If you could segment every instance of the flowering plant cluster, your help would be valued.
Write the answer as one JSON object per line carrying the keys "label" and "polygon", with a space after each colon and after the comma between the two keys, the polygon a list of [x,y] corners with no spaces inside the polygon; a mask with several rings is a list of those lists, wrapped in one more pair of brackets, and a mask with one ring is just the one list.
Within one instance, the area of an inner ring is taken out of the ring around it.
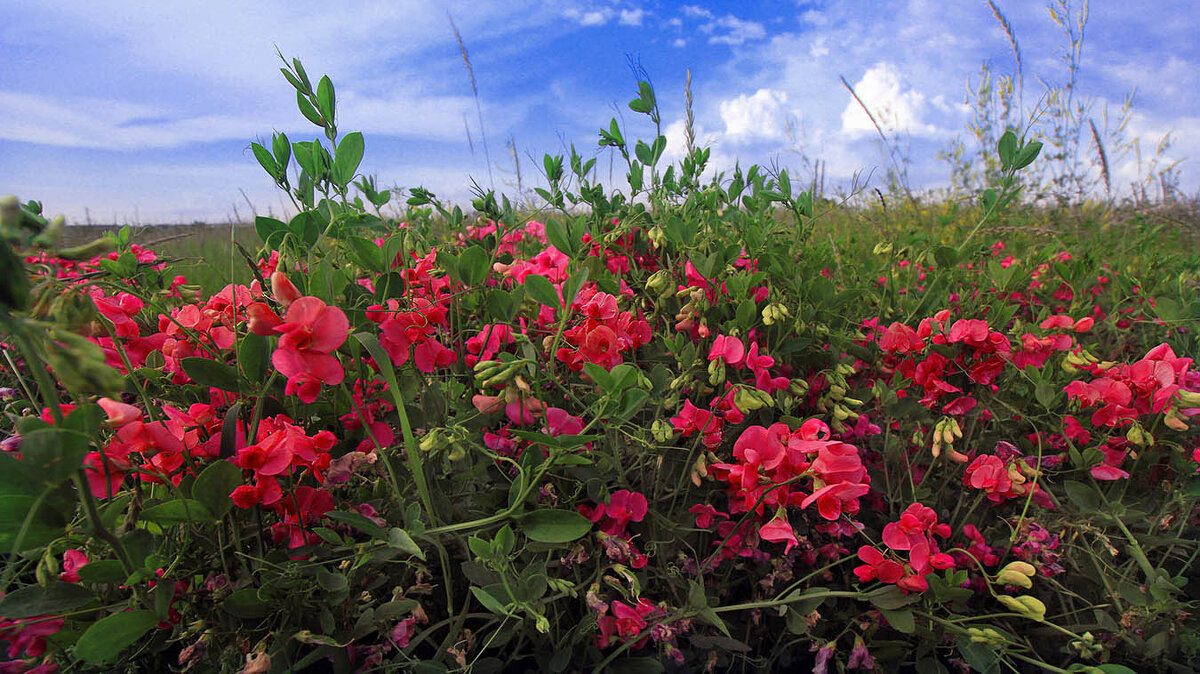
{"label": "flowering plant cluster", "polygon": [[[591,159],[545,157],[547,211],[531,217],[489,192],[477,195],[472,218],[418,188],[392,219],[379,214],[392,197],[358,174],[362,135],[337,133],[330,81],[313,84],[297,60],[284,69],[305,114],[326,140],[253,144],[256,159],[300,209],[289,221],[257,218],[261,246],[240,277],[204,294],[124,231],[81,253],[21,234],[22,222],[50,230],[39,205],[5,201],[0,313],[4,438],[0,445],[0,631],[10,672],[101,671],[732,671],[1183,671],[1200,663],[1197,614],[1200,437],[1194,266],[1165,253],[1154,271],[1138,272],[1126,247],[1099,252],[1087,231],[1056,236],[1054,250],[1035,247],[1036,234],[1018,231],[988,246],[949,212],[934,234],[882,227],[873,241],[837,230],[813,237],[819,200],[757,166],[701,184],[708,151],[694,148],[676,166],[660,166],[665,137],[629,143],[615,120],[600,136],[628,164],[628,192],[600,185]],[[1000,145],[1005,180],[978,213],[986,224],[1015,196],[1013,175],[1037,155],[1038,144],[1010,137]],[[659,122],[653,90],[644,82],[630,108]]]}

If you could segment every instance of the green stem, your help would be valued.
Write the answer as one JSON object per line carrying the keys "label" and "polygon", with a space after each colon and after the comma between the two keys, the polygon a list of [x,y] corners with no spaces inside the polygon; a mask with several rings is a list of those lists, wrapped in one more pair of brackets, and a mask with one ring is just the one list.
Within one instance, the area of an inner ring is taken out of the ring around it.
{"label": "green stem", "polygon": [[815,592],[807,593],[791,598],[764,600],[724,606],[714,608],[713,612],[717,613],[764,608],[770,608],[815,598],[848,598],[863,599],[863,595],[856,591],[827,591],[822,589]]}

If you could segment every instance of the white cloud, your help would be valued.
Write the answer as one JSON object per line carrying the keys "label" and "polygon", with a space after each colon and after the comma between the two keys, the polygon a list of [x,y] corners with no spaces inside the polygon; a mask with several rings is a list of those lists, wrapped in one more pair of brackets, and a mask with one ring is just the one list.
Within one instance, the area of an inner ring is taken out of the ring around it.
{"label": "white cloud", "polygon": [[585,26],[601,26],[607,23],[608,19],[607,13],[602,11],[590,11],[582,14],[579,20],[580,25]]}
{"label": "white cloud", "polygon": [[176,147],[195,142],[202,142],[238,137],[248,140],[261,130],[261,123],[225,115],[179,116],[166,109],[116,100],[85,98],[60,101],[45,97],[0,90],[0,138],[44,145],[127,150],[148,147]]}
{"label": "white cloud", "polygon": [[[272,114],[267,111],[242,115],[194,114],[157,106],[143,105],[120,100],[89,98],[56,99],[52,97],[0,91],[0,139],[55,146],[116,150],[134,150],[150,148],[171,148],[230,139],[247,142],[259,135],[270,135]],[[455,141],[463,139],[462,114],[474,112],[474,100],[464,96],[415,96],[405,93],[381,96],[364,96],[351,90],[339,94],[338,120],[344,131],[354,130],[387,136]],[[316,133],[316,128],[294,115],[288,115],[288,123],[275,129],[292,134]],[[499,127],[511,123],[518,113],[511,107],[491,106],[488,115]]]}
{"label": "white cloud", "polygon": [[743,20],[731,15],[727,15],[702,26],[700,30],[713,35],[708,39],[709,44],[726,44],[732,46],[740,45],[749,40],[756,40],[765,37],[766,32],[762,24],[756,22]]}
{"label": "white cloud", "polygon": [[694,5],[684,5],[681,9],[684,16],[689,18],[704,19],[710,19],[714,18],[713,12]]}
{"label": "white cloud", "polygon": [[671,42],[671,45],[676,48],[682,48],[687,46],[687,40],[683,38],[677,38]]}
{"label": "white cloud", "polygon": [[618,23],[625,26],[641,26],[645,15],[645,11],[641,9],[620,11]]}
{"label": "white cloud", "polygon": [[906,133],[914,135],[937,135],[938,129],[924,122],[923,117],[926,106],[925,96],[912,88],[907,88],[895,64],[884,61],[869,68],[853,88],[863,105],[851,97],[842,113],[842,132],[852,137],[860,137],[876,134],[876,128],[863,108],[864,104],[868,108],[885,133]]}
{"label": "white cloud", "polygon": [[723,101],[719,104],[720,115],[725,125],[725,135],[735,142],[750,139],[780,139],[786,136],[787,111],[783,108],[789,98],[785,92],[762,88],[749,97],[742,93],[736,98]]}
{"label": "white cloud", "polygon": [[816,59],[827,55],[831,52],[827,44],[827,40],[823,35],[814,40],[810,48],[809,53],[812,58]]}

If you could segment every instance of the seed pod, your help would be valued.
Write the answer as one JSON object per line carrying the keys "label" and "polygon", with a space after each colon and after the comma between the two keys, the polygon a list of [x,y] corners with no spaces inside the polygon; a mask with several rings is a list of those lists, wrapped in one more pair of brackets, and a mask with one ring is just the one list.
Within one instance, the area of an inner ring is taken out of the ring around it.
{"label": "seed pod", "polygon": [[51,221],[41,233],[33,239],[32,245],[36,247],[51,249],[57,247],[61,241],[63,236],[65,225],[65,216],[59,215]]}
{"label": "seed pod", "polygon": [[62,259],[71,260],[86,260],[116,250],[116,243],[113,239],[105,238],[99,238],[82,245],[57,251],[56,256]]}

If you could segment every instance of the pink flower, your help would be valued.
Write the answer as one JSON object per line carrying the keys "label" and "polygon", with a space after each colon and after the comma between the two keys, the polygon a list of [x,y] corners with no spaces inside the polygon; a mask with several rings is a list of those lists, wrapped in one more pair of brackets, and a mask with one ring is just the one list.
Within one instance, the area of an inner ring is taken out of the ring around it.
{"label": "pink flower", "polygon": [[854,669],[875,670],[875,663],[860,635],[856,635],[853,648],[849,659],[847,663],[847,668]]}
{"label": "pink flower", "polygon": [[97,402],[107,415],[107,423],[114,428],[119,428],[129,423],[136,421],[141,421],[143,416],[141,410],[135,406],[120,402],[106,397],[101,397]]}
{"label": "pink flower", "polygon": [[67,549],[63,555],[63,571],[59,576],[60,580],[67,582],[74,583],[79,582],[81,579],[77,571],[88,564],[90,560],[83,551],[76,549]]}
{"label": "pink flower", "polygon": [[806,508],[814,502],[818,503],[818,511],[824,519],[832,521],[839,519],[844,511],[850,514],[857,513],[859,509],[858,498],[866,494],[870,489],[869,485],[847,482],[840,482],[822,487],[804,499],[801,504],[801,508]]}
{"label": "pink flower", "polygon": [[860,547],[857,554],[860,560],[865,564],[855,568],[854,572],[861,582],[868,582],[876,579],[884,583],[896,583],[905,575],[904,567],[898,562],[886,559],[883,553],[873,547],[864,545]]}
{"label": "pink flower", "polygon": [[984,454],[977,456],[966,469],[963,480],[963,484],[972,488],[985,491],[991,500],[999,503],[1012,489],[1013,484],[1009,472],[1008,464],[997,456]]}
{"label": "pink flower", "polygon": [[301,298],[301,293],[282,271],[277,270],[272,273],[270,277],[270,283],[273,295],[278,302],[285,307],[288,307],[297,300]]}
{"label": "pink flower", "polygon": [[746,351],[745,347],[741,340],[735,337],[723,335],[718,335],[715,339],[708,356],[708,360],[712,361],[720,359],[730,366],[736,367],[741,365],[745,359]]}
{"label": "pink flower", "polygon": [[416,622],[415,618],[407,618],[397,623],[389,634],[390,641],[398,648],[406,648],[415,634],[416,628]]}
{"label": "pink flower", "polygon": [[322,384],[335,385],[342,381],[344,374],[341,364],[331,353],[346,340],[350,324],[341,309],[327,305],[316,297],[300,297],[291,304],[284,322],[274,327],[274,331],[281,334],[278,347],[271,358],[277,370],[288,378],[285,391],[288,395],[297,394],[306,404],[315,401]]}
{"label": "pink flower", "polygon": [[784,554],[788,553],[792,548],[798,544],[794,530],[782,508],[771,521],[759,527],[759,536],[764,540],[777,543],[782,542],[786,543]]}
{"label": "pink flower", "polygon": [[[713,506],[706,504],[699,504],[690,508],[688,512],[692,513],[696,515],[695,524],[697,528],[707,529],[711,527],[717,516],[728,521],[729,515],[723,512],[716,510]],[[1198,456],[1200,456],[1200,448],[1197,449]],[[1196,471],[1200,471],[1199,466]]]}

